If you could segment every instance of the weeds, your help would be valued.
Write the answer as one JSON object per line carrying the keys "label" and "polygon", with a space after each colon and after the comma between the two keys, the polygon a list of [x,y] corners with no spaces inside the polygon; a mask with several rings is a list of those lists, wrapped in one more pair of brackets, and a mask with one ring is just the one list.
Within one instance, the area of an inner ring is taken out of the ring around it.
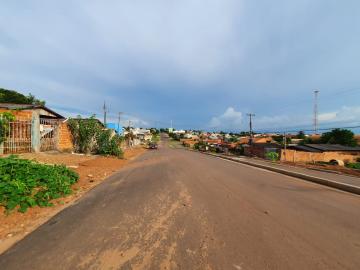
{"label": "weeds", "polygon": [[71,194],[71,186],[77,181],[79,177],[77,173],[61,165],[45,165],[33,161],[21,159],[15,156],[11,156],[6,158],[0,158],[0,205],[4,206],[7,213],[19,206],[18,211],[21,212],[25,212],[29,207],[38,206],[43,207],[52,206],[51,200],[59,198]]}

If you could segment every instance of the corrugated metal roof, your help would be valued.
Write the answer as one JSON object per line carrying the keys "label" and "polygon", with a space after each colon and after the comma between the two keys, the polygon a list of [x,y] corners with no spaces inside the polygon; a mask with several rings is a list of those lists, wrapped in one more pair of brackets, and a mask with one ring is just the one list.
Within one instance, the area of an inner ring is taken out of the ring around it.
{"label": "corrugated metal roof", "polygon": [[312,148],[318,149],[322,151],[360,151],[360,147],[359,146],[355,147],[345,146],[337,144],[306,144],[306,146],[308,146]]}
{"label": "corrugated metal roof", "polygon": [[28,104],[24,104],[6,103],[0,103],[0,108],[4,108],[10,110],[25,110],[38,109],[42,109],[49,112],[59,118],[63,119],[65,118],[61,115],[52,110],[45,106],[40,105]]}
{"label": "corrugated metal roof", "polygon": [[322,151],[305,145],[292,145],[294,146],[289,146],[288,149],[293,149],[301,151],[312,152],[322,152]]}
{"label": "corrugated metal roof", "polygon": [[317,152],[336,151],[360,151],[360,147],[353,147],[345,146],[337,144],[307,144],[303,145],[300,145],[290,146],[289,149],[293,149],[302,151],[313,152]]}

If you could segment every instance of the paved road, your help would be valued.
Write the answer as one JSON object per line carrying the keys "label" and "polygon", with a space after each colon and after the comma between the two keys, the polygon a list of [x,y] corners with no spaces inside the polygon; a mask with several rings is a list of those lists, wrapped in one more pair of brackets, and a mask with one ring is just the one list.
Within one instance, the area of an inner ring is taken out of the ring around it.
{"label": "paved road", "polygon": [[90,192],[75,205],[63,211],[0,257],[0,269],[204,269],[287,269],[360,269],[360,197],[282,175],[187,151],[164,147],[159,150],[147,153],[131,165]]}

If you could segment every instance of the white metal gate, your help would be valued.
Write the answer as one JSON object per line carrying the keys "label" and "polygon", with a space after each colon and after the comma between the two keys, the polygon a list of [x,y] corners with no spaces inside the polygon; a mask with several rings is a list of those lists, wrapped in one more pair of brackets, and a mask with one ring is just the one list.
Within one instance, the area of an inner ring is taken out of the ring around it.
{"label": "white metal gate", "polygon": [[31,152],[31,121],[10,121],[5,128],[5,134],[4,141],[1,147],[0,152],[3,152],[4,154],[15,153],[20,153]]}
{"label": "white metal gate", "polygon": [[55,150],[57,149],[59,130],[59,124],[60,124],[59,120],[55,119],[46,119],[40,118],[40,151],[46,151]]}

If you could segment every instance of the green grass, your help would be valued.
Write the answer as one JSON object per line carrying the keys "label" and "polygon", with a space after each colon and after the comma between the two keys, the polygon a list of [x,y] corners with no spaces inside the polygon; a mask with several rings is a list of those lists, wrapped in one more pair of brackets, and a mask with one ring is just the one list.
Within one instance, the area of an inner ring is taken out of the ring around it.
{"label": "green grass", "polygon": [[6,158],[0,158],[0,205],[4,206],[6,211],[8,213],[18,207],[18,211],[25,212],[29,207],[38,206],[43,207],[52,206],[51,200],[63,197],[72,193],[71,186],[77,181],[79,177],[77,173],[63,166],[57,165],[45,165],[33,161],[21,159],[15,156],[11,156]]}
{"label": "green grass", "polygon": [[346,167],[354,169],[356,169],[360,170],[360,162],[356,162],[358,163],[352,163],[346,164]]}
{"label": "green grass", "polygon": [[173,139],[170,139],[168,142],[169,147],[174,148],[178,148],[182,146],[181,142]]}

